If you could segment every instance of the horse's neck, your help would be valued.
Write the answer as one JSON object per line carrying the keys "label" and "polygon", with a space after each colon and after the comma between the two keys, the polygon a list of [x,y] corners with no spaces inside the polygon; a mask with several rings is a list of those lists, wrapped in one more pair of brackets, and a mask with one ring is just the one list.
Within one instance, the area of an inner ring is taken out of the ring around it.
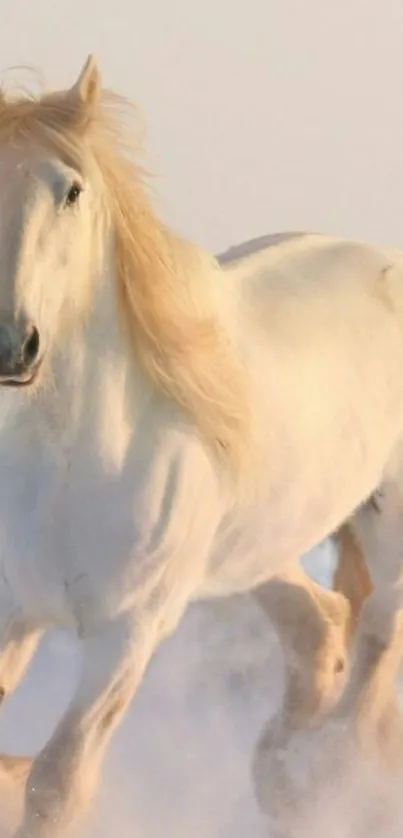
{"label": "horse's neck", "polygon": [[51,359],[50,382],[39,397],[37,406],[41,420],[45,417],[46,432],[63,446],[67,447],[80,442],[90,447],[95,446],[101,451],[109,451],[108,456],[115,458],[122,456],[135,429],[136,417],[144,411],[144,404],[152,397],[152,387],[138,365],[127,340],[118,308],[114,277],[106,274],[97,286],[92,311],[86,323],[69,335],[66,343]]}

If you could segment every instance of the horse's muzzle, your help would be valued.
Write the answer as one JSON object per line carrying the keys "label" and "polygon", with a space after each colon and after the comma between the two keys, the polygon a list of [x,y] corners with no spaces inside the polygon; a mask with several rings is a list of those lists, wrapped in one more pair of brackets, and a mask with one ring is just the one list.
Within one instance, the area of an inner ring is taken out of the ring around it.
{"label": "horse's muzzle", "polygon": [[37,327],[31,324],[27,325],[24,321],[17,323],[10,317],[6,317],[0,313],[0,385],[11,387],[25,387],[31,385],[36,378],[41,365],[40,352],[40,337]]}

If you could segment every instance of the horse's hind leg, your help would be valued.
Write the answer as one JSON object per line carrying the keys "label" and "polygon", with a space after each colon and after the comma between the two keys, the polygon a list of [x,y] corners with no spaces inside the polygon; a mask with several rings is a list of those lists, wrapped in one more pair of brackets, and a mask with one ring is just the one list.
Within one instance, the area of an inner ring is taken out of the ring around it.
{"label": "horse's hind leg", "polygon": [[400,668],[403,648],[403,494],[398,482],[384,484],[375,504],[372,500],[358,511],[351,523],[355,536],[364,547],[373,582],[373,591],[364,606],[359,622],[355,657],[349,681],[335,713],[336,717],[353,721],[355,731],[362,742],[375,743],[380,753],[385,753],[398,748],[401,757],[402,737],[401,716],[397,700],[396,679]]}
{"label": "horse's hind leg", "polygon": [[355,537],[364,551],[371,576],[373,591],[367,601],[363,617],[372,634],[382,644],[388,647],[394,635],[396,622],[396,613],[403,608],[403,479],[383,483],[382,489],[377,495],[376,504],[372,499],[357,511],[351,522]]}
{"label": "horse's hind leg", "polygon": [[389,757],[396,751],[401,761],[402,751],[402,719],[397,696],[397,679],[401,665],[403,650],[403,616],[401,612],[396,612],[394,620],[394,630],[389,643],[380,642],[378,634],[374,633],[371,608],[364,607],[358,630],[354,660],[349,681],[339,703],[331,715],[338,720],[343,720],[350,725],[361,746],[368,747],[374,746],[378,755]]}
{"label": "horse's hind leg", "polygon": [[358,618],[363,602],[371,590],[371,582],[363,553],[348,525],[343,525],[338,534],[338,562],[333,581],[334,590],[330,591],[318,584],[305,573],[300,565],[296,565],[280,576],[274,578],[253,593],[273,624],[281,642],[285,658],[286,686],[285,690],[284,709],[298,726],[324,709],[329,700],[333,700],[339,674],[346,668],[349,645],[354,634]]}
{"label": "horse's hind leg", "polygon": [[[261,811],[269,820],[268,831],[284,838],[300,833],[295,824],[301,824],[304,816],[304,779],[295,781],[288,757],[293,753],[292,741],[311,720],[315,719],[315,731],[321,713],[326,726],[327,712],[338,698],[338,670],[347,657],[350,644],[363,603],[371,589],[371,582],[363,554],[349,527],[345,524],[338,534],[338,562],[333,581],[334,592],[314,583],[299,567],[295,568],[285,577],[258,593],[262,604],[276,627],[284,648],[285,676],[285,690],[283,704],[276,716],[265,725],[256,745],[252,765],[252,775],[256,800]],[[311,770],[312,751],[307,747],[307,779]],[[308,727],[307,735],[315,751],[315,733]]]}
{"label": "horse's hind leg", "polygon": [[346,666],[346,632],[350,617],[349,603],[342,594],[326,590],[309,578],[300,566],[294,566],[280,576],[275,577],[255,591],[254,595],[274,626],[282,647],[285,661],[285,684],[283,712],[292,726],[299,726],[322,710],[333,695],[337,679]]}
{"label": "horse's hind leg", "polygon": [[354,637],[362,607],[364,602],[372,592],[373,588],[364,553],[351,525],[345,523],[340,529],[337,535],[338,549],[338,560],[333,579],[333,590],[342,593],[348,601],[350,606],[350,618],[346,627],[347,631],[346,638],[349,644]]}

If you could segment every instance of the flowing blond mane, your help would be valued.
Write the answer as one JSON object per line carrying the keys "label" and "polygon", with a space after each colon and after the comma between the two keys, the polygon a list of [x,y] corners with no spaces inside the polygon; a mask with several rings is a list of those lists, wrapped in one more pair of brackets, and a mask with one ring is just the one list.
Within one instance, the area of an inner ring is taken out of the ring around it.
{"label": "flowing blond mane", "polygon": [[246,373],[224,326],[220,321],[214,284],[220,281],[220,269],[213,257],[173,234],[154,214],[144,184],[143,173],[136,160],[137,145],[123,118],[131,109],[127,101],[105,90],[95,108],[78,107],[66,91],[31,98],[25,94],[8,100],[2,96],[0,103],[0,144],[23,141],[43,144],[77,165],[90,150],[102,175],[106,189],[106,204],[116,236],[117,291],[125,321],[136,356],[155,384],[184,409],[207,441],[238,473],[243,470],[250,446],[250,429]]}

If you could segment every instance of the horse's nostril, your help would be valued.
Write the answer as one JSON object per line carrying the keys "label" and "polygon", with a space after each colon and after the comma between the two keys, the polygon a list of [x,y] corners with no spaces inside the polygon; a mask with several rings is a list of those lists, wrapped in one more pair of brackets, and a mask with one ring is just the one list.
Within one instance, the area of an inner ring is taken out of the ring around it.
{"label": "horse's nostril", "polygon": [[37,359],[39,352],[39,346],[40,342],[39,333],[36,327],[32,327],[32,328],[26,338],[22,348],[22,360],[24,366],[28,367],[34,364]]}

